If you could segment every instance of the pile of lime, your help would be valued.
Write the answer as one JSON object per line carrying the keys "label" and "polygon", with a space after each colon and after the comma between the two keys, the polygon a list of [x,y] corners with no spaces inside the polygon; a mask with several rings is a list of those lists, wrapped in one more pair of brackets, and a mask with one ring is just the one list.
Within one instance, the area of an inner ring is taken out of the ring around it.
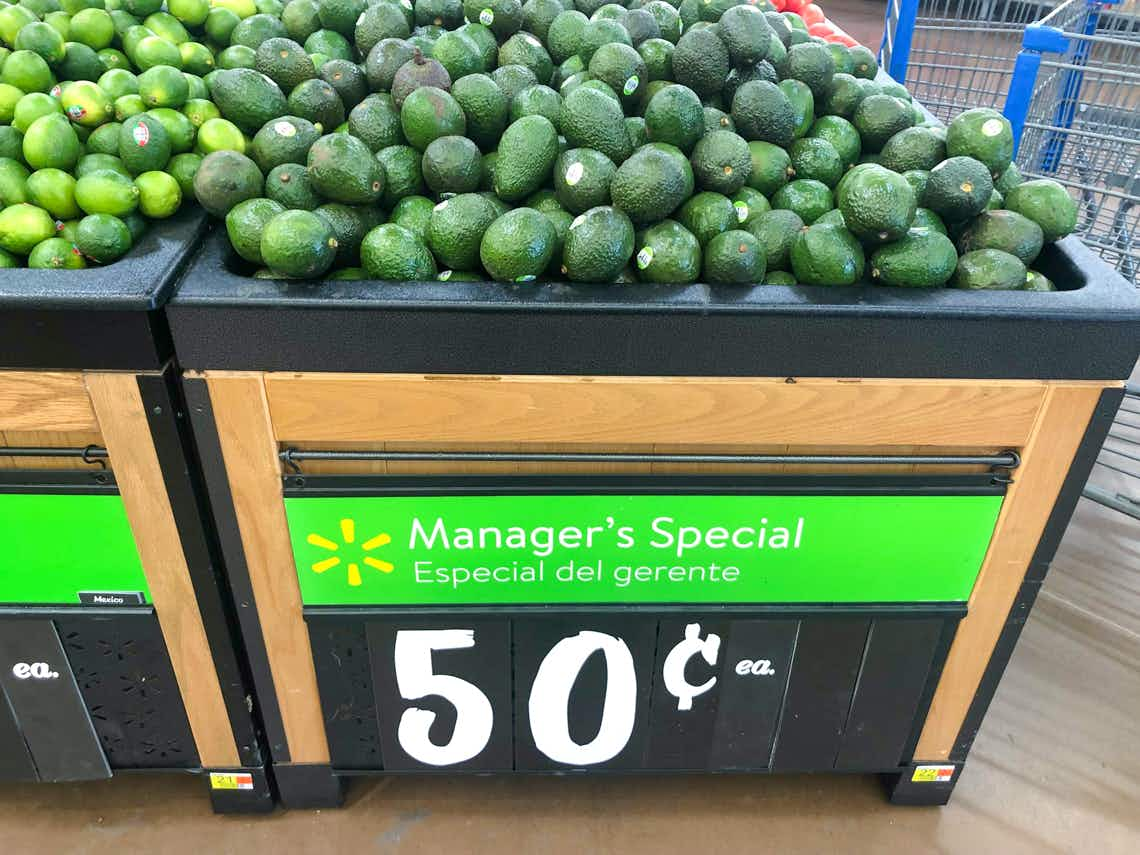
{"label": "pile of lime", "polygon": [[1008,121],[990,109],[968,110],[945,127],[927,117],[902,85],[879,78],[874,55],[864,47],[813,35],[801,17],[756,0],[212,0],[23,0],[0,10],[0,37],[11,49],[0,67],[0,243],[12,265],[73,266],[120,257],[148,218],[168,216],[190,195],[224,224],[233,249],[256,276],[303,279],[459,280],[848,285],[873,282],[897,286],[1053,290],[1053,283],[1031,268],[1044,246],[1074,230],[1077,208],[1063,187],[1049,180],[1024,180],[1012,162],[1013,138]]}

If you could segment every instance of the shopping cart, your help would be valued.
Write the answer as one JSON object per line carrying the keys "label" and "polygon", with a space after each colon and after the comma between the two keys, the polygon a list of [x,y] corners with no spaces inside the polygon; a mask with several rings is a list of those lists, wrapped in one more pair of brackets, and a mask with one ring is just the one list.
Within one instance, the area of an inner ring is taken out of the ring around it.
{"label": "shopping cart", "polygon": [[[1140,3],[1136,0],[1067,0],[1061,3],[1017,0],[889,0],[879,63],[936,116],[946,122],[963,109],[985,105],[1002,111],[1014,127],[1018,164],[1025,177],[1050,177],[1064,185],[1079,203],[1078,236],[1140,288],[1140,242],[1136,233],[1140,216]],[[1132,383],[1084,495],[1140,519],[1140,386]]]}

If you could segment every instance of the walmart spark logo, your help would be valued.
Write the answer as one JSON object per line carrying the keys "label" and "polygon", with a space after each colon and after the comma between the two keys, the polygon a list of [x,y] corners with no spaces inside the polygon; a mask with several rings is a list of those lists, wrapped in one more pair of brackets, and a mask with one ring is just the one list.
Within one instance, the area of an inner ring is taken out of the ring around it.
{"label": "walmart spark logo", "polygon": [[[391,536],[386,533],[380,533],[360,544],[355,551],[347,548],[355,546],[356,536],[354,519],[349,518],[340,520],[341,543],[334,541],[315,533],[310,533],[307,537],[307,542],[311,545],[330,552],[358,552],[350,558],[360,560],[347,560],[347,580],[349,585],[355,587],[363,583],[359,562],[386,574],[393,572],[394,565],[384,560],[367,555],[360,556],[359,553],[367,553],[391,543]],[[342,564],[342,557],[337,554],[313,563],[311,569],[319,575]]]}

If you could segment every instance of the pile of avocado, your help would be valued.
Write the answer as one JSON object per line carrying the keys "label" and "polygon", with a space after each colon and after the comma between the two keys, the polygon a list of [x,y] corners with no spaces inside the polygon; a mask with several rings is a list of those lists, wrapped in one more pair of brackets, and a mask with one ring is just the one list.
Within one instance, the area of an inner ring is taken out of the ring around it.
{"label": "pile of avocado", "polygon": [[[798,14],[777,12],[764,0],[524,0],[210,0],[112,0],[24,0],[0,11],[0,38],[16,49],[0,69],[0,82],[17,87],[28,52],[45,61],[33,83],[94,80],[27,89],[9,110],[0,91],[0,119],[11,114],[0,138],[0,246],[18,255],[56,219],[82,255],[102,261],[81,227],[93,217],[116,219],[132,232],[143,216],[163,216],[175,187],[224,222],[233,249],[258,277],[307,279],[459,280],[844,285],[872,282],[898,286],[1053,290],[1052,282],[1029,268],[1045,243],[1062,237],[1076,226],[1076,206],[1063,187],[1049,180],[1024,181],[1011,161],[1013,141],[1009,123],[992,110],[969,110],[945,128],[928,120],[900,84],[879,82],[872,52],[812,37]],[[32,115],[76,134],[44,179]],[[23,32],[35,23],[38,30],[69,24],[73,35],[49,58]],[[105,42],[74,26],[89,4],[110,23]],[[79,179],[70,196],[53,185],[70,171]],[[26,92],[41,94],[35,111],[19,110]]]}

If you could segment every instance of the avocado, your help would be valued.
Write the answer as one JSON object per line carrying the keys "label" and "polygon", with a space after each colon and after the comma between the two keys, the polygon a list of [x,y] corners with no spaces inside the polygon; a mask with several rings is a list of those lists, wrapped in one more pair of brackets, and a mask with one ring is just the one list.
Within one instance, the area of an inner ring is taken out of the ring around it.
{"label": "avocado", "polygon": [[743,4],[730,7],[721,15],[717,24],[716,32],[727,48],[731,63],[739,69],[754,65],[767,57],[770,41],[775,37],[762,12],[754,6]]}
{"label": "avocado", "polygon": [[1042,228],[1045,241],[1051,242],[1061,239],[1075,230],[1077,223],[1077,205],[1063,186],[1051,179],[1036,179],[1020,183],[1005,195],[1005,207],[1030,219]]}
{"label": "avocado", "polygon": [[557,132],[553,124],[543,116],[533,115],[522,118],[511,124],[504,133],[498,149],[500,157],[495,173],[494,185],[495,193],[506,202],[518,201],[543,186],[549,179],[558,151]]}
{"label": "avocado", "polygon": [[335,133],[325,135],[316,141],[310,149],[307,158],[308,174],[314,188],[320,195],[329,200],[349,204],[375,204],[383,194],[385,177],[383,168],[363,142],[348,134]]}
{"label": "avocado", "polygon": [[998,249],[1018,257],[1027,267],[1038,257],[1044,242],[1044,233],[1037,223],[1018,213],[1010,210],[993,210],[983,212],[974,219],[958,239],[958,245],[963,254],[980,249]]}
{"label": "avocado", "polygon": [[793,211],[782,209],[775,209],[762,213],[748,224],[747,228],[758,240],[765,257],[767,271],[786,269],[790,262],[789,255],[792,243],[805,225],[800,217]]}
{"label": "avocado", "polygon": [[263,173],[267,173],[274,167],[283,163],[304,163],[309,149],[316,140],[320,137],[320,133],[312,123],[306,119],[295,116],[284,116],[268,123],[255,134],[248,153]]}
{"label": "avocado", "polygon": [[691,161],[696,182],[698,187],[730,196],[744,186],[751,173],[752,167],[751,153],[745,140],[732,131],[713,131],[700,139],[693,150]]}
{"label": "avocado", "polygon": [[901,174],[911,170],[931,170],[945,159],[947,154],[946,146],[941,137],[928,128],[918,127],[911,127],[898,132],[887,141],[880,153],[880,163],[885,167]]}
{"label": "avocado", "polygon": [[260,243],[260,252],[265,263],[273,273],[295,278],[315,278],[327,271],[335,259],[337,242],[327,221],[310,211],[289,210],[277,214],[264,225]]}
{"label": "avocado", "polygon": [[948,222],[961,222],[972,218],[985,209],[993,191],[993,186],[989,171],[982,163],[970,157],[956,156],[943,161],[931,170],[922,198],[922,205],[932,210]]}
{"label": "avocado", "polygon": [[401,126],[408,144],[422,151],[436,138],[451,135],[466,135],[466,118],[458,102],[447,92],[434,86],[424,86],[410,93],[401,107]]}
{"label": "avocado", "polygon": [[837,187],[837,202],[848,229],[861,240],[876,243],[882,243],[898,239],[906,234],[912,223],[917,205],[916,197],[910,184],[902,176],[879,165],[867,164],[849,172]]}
{"label": "avocado", "polygon": [[621,210],[634,222],[640,225],[666,219],[692,193],[693,185],[683,153],[668,144],[660,143],[641,147],[616,169],[610,187],[613,205]]}
{"label": "avocado", "polygon": [[230,243],[239,256],[247,261],[259,265],[264,265],[260,247],[261,237],[265,227],[272,218],[285,210],[284,206],[269,199],[257,198],[243,201],[232,208],[226,216],[225,224]]}
{"label": "avocado", "polygon": [[575,147],[592,148],[603,153],[616,164],[623,162],[632,152],[632,146],[626,131],[621,104],[601,92],[583,86],[576,89],[564,98],[560,123],[561,130],[569,145]]}
{"label": "avocado", "polygon": [[349,133],[362,141],[374,152],[378,152],[390,146],[400,145],[405,141],[401,124],[401,114],[389,93],[375,93],[368,96],[351,110],[347,119]]}
{"label": "avocado", "polygon": [[645,109],[645,123],[649,139],[674,145],[683,152],[690,153],[705,131],[705,114],[700,99],[692,89],[681,85],[667,85],[651,98]]}
{"label": "avocado", "polygon": [[687,86],[703,98],[719,93],[730,71],[729,49],[713,29],[687,29],[678,41],[673,56],[674,77],[677,83]]}
{"label": "avocado", "polygon": [[255,69],[275,82],[283,92],[288,92],[305,80],[316,77],[316,69],[311,59],[302,46],[291,39],[277,37],[268,39],[257,48],[255,55]]}
{"label": "avocado", "polygon": [[899,132],[914,125],[914,117],[908,104],[892,96],[881,94],[865,97],[854,111],[852,122],[862,140],[864,150],[868,152],[879,152],[889,139]]}
{"label": "avocado", "polygon": [[448,268],[459,270],[476,270],[480,261],[480,246],[484,233],[499,216],[494,206],[481,195],[474,193],[464,193],[443,201],[433,208],[428,228],[427,244],[438,262]]}
{"label": "avocado", "polygon": [[485,74],[471,74],[455,81],[450,92],[465,114],[468,136],[485,152],[494,150],[509,122],[510,104],[507,97],[491,77]]}
{"label": "avocado", "polygon": [[782,90],[776,85],[764,80],[754,80],[743,84],[738,88],[732,100],[731,115],[739,134],[749,141],[760,140],[786,147],[794,140],[796,128],[796,116],[791,104]]}
{"label": "avocado", "polygon": [[623,104],[628,108],[638,104],[649,82],[648,72],[644,61],[635,49],[619,42],[612,42],[599,47],[589,62],[588,69],[592,77],[607,84],[617,93]]}
{"label": "avocado", "polygon": [[558,200],[565,209],[574,214],[579,214],[591,208],[611,204],[611,184],[617,169],[610,159],[600,152],[586,148],[574,148],[566,151],[558,156],[553,169],[553,183]]}
{"label": "avocado", "polygon": [[634,232],[632,224],[626,215],[615,207],[599,206],[585,212],[574,219],[567,234],[563,251],[563,272],[571,281],[603,283],[612,282],[620,275],[632,256],[634,245]]}
{"label": "avocado", "polygon": [[694,282],[700,277],[702,261],[701,247],[695,236],[675,220],[667,219],[637,233],[635,240],[635,261],[641,281],[663,284],[685,284]]}
{"label": "avocado", "polygon": [[458,136],[444,136],[431,142],[423,153],[421,167],[423,179],[431,190],[442,197],[454,194],[470,194],[477,190],[482,176],[482,156],[477,146],[469,138]]}
{"label": "avocado", "polygon": [[703,268],[705,281],[716,284],[752,285],[762,281],[765,273],[765,254],[756,237],[746,230],[734,229],[717,235],[710,240],[704,250],[704,261]]}
{"label": "avocado", "polygon": [[940,287],[946,284],[953,275],[958,263],[958,257],[953,242],[944,234],[928,228],[913,228],[899,240],[878,248],[871,257],[871,277],[884,284],[901,287]]}
{"label": "avocado", "polygon": [[824,138],[814,137],[795,140],[789,150],[792,168],[797,178],[818,180],[834,190],[844,172],[844,166],[842,160],[833,145]]}
{"label": "avocado", "polygon": [[946,149],[950,157],[964,156],[973,158],[984,164],[995,180],[1010,167],[1014,149],[1014,140],[1010,122],[997,111],[987,108],[975,108],[963,112],[956,116],[946,128]]}
{"label": "avocado", "polygon": [[970,252],[960,257],[958,261],[957,269],[951,281],[953,287],[970,290],[1018,290],[1027,282],[1027,271],[1025,265],[1017,257],[1003,251],[994,249],[982,249]]}
{"label": "avocado", "polygon": [[695,236],[703,248],[717,235],[736,227],[738,225],[735,207],[730,199],[722,194],[706,191],[698,193],[690,198],[681,206],[677,216],[678,221]]}
{"label": "avocado", "polygon": [[835,62],[829,49],[825,45],[813,42],[792,45],[788,51],[784,76],[805,83],[815,97],[822,99],[829,93],[835,71]]}
{"label": "avocado", "polygon": [[864,252],[855,236],[845,228],[832,224],[815,224],[807,227],[796,236],[790,251],[792,270],[798,282],[805,285],[842,286],[854,285],[862,279],[865,263]]}
{"label": "avocado", "polygon": [[289,112],[285,96],[277,84],[264,75],[250,68],[236,68],[217,71],[210,83],[211,98],[226,119],[232,122],[246,133],[254,134],[267,122]]}
{"label": "avocado", "polygon": [[303,210],[313,210],[321,204],[322,200],[313,187],[306,167],[299,164],[286,163],[274,167],[267,175],[264,184],[264,196],[278,202],[288,209]]}
{"label": "avocado", "polygon": [[[419,235],[405,227],[393,222],[374,227],[363,239],[360,252],[362,264],[371,278],[399,281],[418,281],[433,280],[438,272],[434,258]],[[421,197],[408,197],[404,202]],[[432,206],[427,202],[429,211]]]}
{"label": "avocado", "polygon": [[526,207],[514,209],[500,216],[492,222],[483,235],[480,246],[480,258],[484,267],[495,280],[509,282],[530,282],[544,273],[554,252],[556,233],[553,223],[539,211]]}
{"label": "avocado", "polygon": [[405,197],[423,195],[426,191],[422,169],[422,157],[419,152],[407,145],[393,145],[385,148],[376,153],[376,158],[383,168],[385,175],[385,186],[381,204],[389,210]]}
{"label": "avocado", "polygon": [[835,206],[834,194],[827,185],[817,180],[797,178],[784,186],[772,196],[771,202],[773,209],[787,209],[793,211],[809,226]]}

